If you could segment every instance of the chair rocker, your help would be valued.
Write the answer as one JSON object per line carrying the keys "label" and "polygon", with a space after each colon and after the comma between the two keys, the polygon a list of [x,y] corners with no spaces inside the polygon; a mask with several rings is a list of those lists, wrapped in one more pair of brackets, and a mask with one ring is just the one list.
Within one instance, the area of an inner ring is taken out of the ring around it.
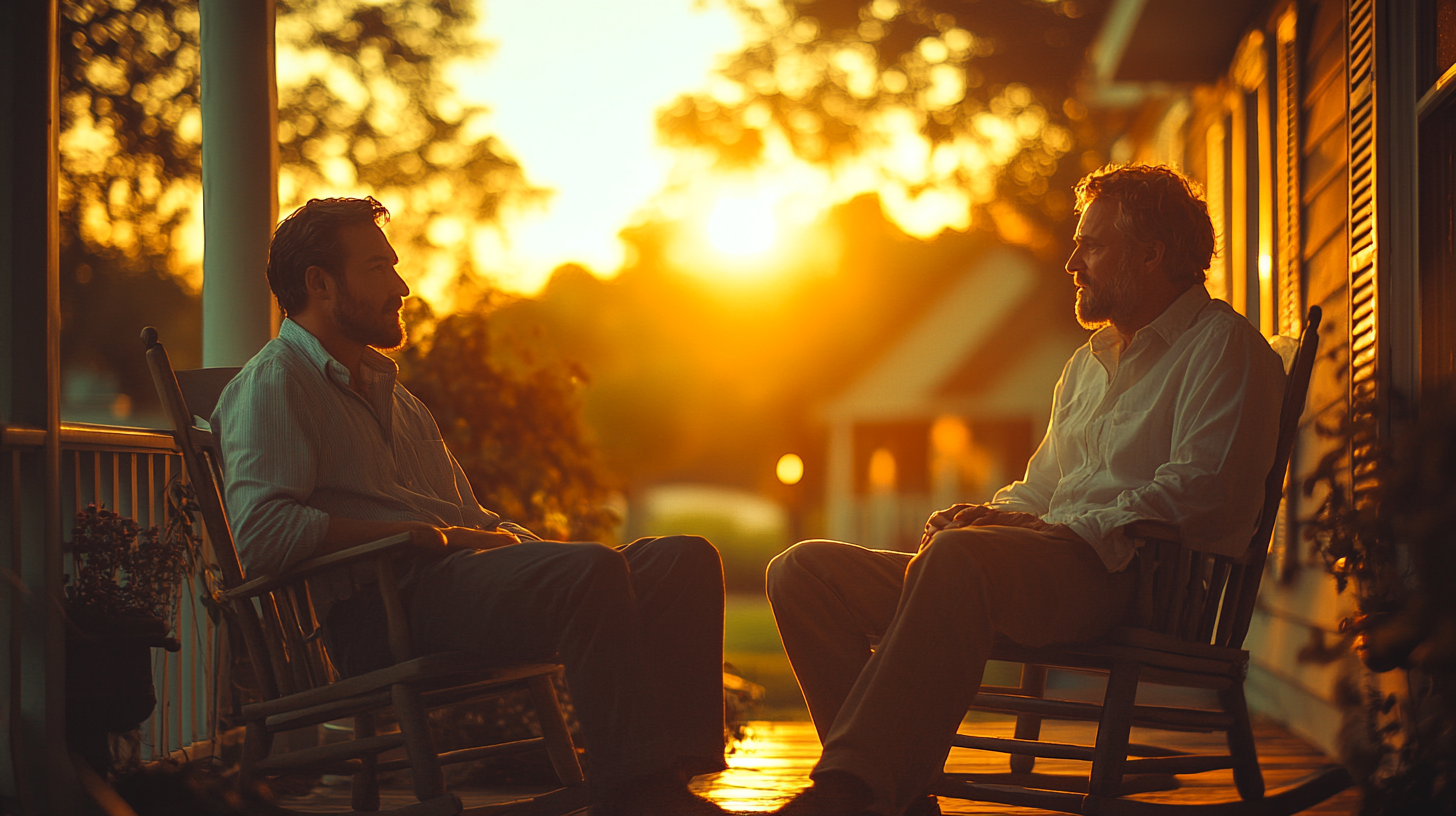
{"label": "chair rocker", "polygon": [[[470,809],[470,813],[562,814],[586,807],[587,788],[551,678],[558,666],[550,663],[489,667],[475,655],[459,652],[414,655],[394,571],[394,559],[409,547],[409,535],[397,535],[311,559],[277,575],[245,576],[235,549],[222,492],[221,460],[215,435],[195,424],[193,415],[210,416],[221,393],[239,369],[220,368],[174,371],[153,327],[142,332],[148,364],[196,494],[207,536],[222,574],[222,585],[215,594],[230,624],[240,629],[265,700],[241,707],[246,726],[239,782],[244,790],[269,777],[305,772],[352,775],[351,805],[356,814],[379,811],[379,773],[409,768],[418,802],[388,812],[402,816],[429,816],[461,813],[462,800],[445,789],[442,765],[545,748],[562,787],[541,796]],[[388,638],[395,664],[385,669],[340,679],[322,645],[306,579],[327,570],[369,561],[375,565],[388,623]],[[543,737],[438,753],[428,727],[427,710],[441,706],[472,702],[523,689],[529,693]],[[354,733],[349,741],[275,754],[271,751],[276,734],[352,717]],[[376,713],[392,708],[399,730],[378,733]],[[380,755],[403,746],[406,757],[382,759]]]}
{"label": "chair rocker", "polygon": [[[1217,816],[1290,815],[1318,803],[1353,784],[1344,768],[1332,764],[1285,788],[1266,794],[1243,688],[1250,653],[1240,647],[1249,627],[1317,349],[1321,310],[1312,306],[1295,351],[1284,394],[1274,466],[1267,478],[1258,527],[1245,554],[1237,559],[1185,547],[1175,525],[1146,521],[1127,525],[1126,534],[1140,542],[1138,595],[1132,622],[1093,642],[1032,648],[999,638],[991,659],[1023,664],[1019,686],[981,686],[970,710],[1016,714],[1014,738],[955,735],[953,746],[1008,753],[1011,773],[987,774],[946,773],[929,791],[940,796],[1083,814],[1163,814],[1175,811]],[[1240,799],[1223,802],[1156,802],[1127,798],[1129,794],[1179,788],[1176,775],[1231,769]],[[1226,734],[1228,754],[1203,755],[1129,742],[1132,725],[1160,730]],[[1046,683],[1048,669],[1106,675],[1107,681],[1102,704],[1047,698]],[[1216,691],[1219,708],[1135,704],[1139,682]],[[1044,719],[1097,722],[1094,746],[1040,741],[1041,724]],[[1033,772],[1037,757],[1091,762],[1087,776]]]}

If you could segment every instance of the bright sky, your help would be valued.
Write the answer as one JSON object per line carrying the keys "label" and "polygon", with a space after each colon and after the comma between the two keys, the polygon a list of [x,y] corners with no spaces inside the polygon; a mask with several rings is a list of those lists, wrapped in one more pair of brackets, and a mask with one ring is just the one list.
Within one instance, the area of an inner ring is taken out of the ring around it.
{"label": "bright sky", "polygon": [[744,40],[739,25],[726,7],[683,0],[482,0],[480,35],[495,46],[485,60],[457,67],[450,75],[464,99],[490,107],[492,130],[524,167],[531,182],[555,191],[543,209],[510,216],[500,237],[477,240],[476,257],[501,286],[526,292],[538,291],[559,264],[575,261],[606,277],[622,264],[624,248],[616,234],[665,186],[674,156],[656,142],[655,112],[681,94],[702,88],[718,57],[739,51]]}

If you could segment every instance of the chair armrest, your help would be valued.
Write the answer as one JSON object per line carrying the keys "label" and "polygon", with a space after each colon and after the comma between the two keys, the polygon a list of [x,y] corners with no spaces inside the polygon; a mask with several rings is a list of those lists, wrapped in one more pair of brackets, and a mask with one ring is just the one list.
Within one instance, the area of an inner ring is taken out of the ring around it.
{"label": "chair armrest", "polygon": [[1181,545],[1183,541],[1180,528],[1175,525],[1167,522],[1153,520],[1141,520],[1127,524],[1123,529],[1126,536],[1133,539],[1158,541]]}
{"label": "chair armrest", "polygon": [[229,601],[252,598],[301,581],[327,570],[363,561],[374,560],[385,555],[391,555],[410,546],[411,533],[401,533],[395,535],[303,561],[284,573],[276,575],[265,575],[220,593],[223,599]]}

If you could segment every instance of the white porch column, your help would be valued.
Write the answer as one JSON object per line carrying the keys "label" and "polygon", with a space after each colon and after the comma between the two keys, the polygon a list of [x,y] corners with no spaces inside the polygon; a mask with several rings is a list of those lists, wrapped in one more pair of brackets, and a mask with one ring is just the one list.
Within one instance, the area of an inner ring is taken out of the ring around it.
{"label": "white porch column", "polygon": [[277,99],[274,52],[274,0],[200,0],[202,147],[204,208],[203,365],[209,366],[241,366],[274,335],[273,301],[265,277],[269,239],[277,218]]}
{"label": "white porch column", "polygon": [[856,530],[853,488],[853,477],[854,473],[852,420],[843,416],[834,416],[829,419],[829,432],[826,483],[826,533],[829,538],[842,541],[854,541],[860,531]]}

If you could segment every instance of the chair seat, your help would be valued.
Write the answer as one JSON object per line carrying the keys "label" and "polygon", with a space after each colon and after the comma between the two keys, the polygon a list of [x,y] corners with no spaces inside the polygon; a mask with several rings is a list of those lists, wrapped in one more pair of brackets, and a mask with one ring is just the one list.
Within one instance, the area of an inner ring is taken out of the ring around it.
{"label": "chair seat", "polygon": [[1107,672],[1119,661],[1135,662],[1144,668],[1144,678],[1154,683],[1158,675],[1173,672],[1192,675],[1204,675],[1219,688],[1227,684],[1226,680],[1241,681],[1246,673],[1249,655],[1246,650],[1180,641],[1157,632],[1129,627],[1120,627],[1101,639],[1079,643],[1029,647],[999,636],[993,646],[992,659],[1010,662],[1031,663],[1057,669]]}
{"label": "chair seat", "polygon": [[267,719],[271,730],[284,730],[273,727],[275,719],[280,726],[287,722],[291,728],[305,724],[299,719],[337,711],[319,722],[372,708],[368,703],[376,696],[387,702],[392,685],[406,683],[425,693],[458,689],[482,690],[538,676],[551,674],[559,667],[553,663],[520,664],[502,668],[493,668],[483,659],[473,654],[456,651],[430,654],[323,686],[266,701],[244,705],[241,712],[245,719]]}

